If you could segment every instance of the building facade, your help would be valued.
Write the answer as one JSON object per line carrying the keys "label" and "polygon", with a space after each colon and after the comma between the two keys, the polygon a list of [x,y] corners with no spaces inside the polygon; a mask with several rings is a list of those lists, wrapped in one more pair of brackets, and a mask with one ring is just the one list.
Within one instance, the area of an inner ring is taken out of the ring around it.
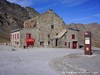
{"label": "building facade", "polygon": [[12,31],[11,32],[10,40],[11,38],[10,42],[11,40],[11,45],[14,47],[20,47],[20,31],[21,30],[17,29]]}
{"label": "building facade", "polygon": [[[76,30],[67,28],[63,20],[56,14],[51,10],[48,10],[48,11],[34,18],[24,22],[24,28],[19,31],[18,32],[19,34],[20,32],[20,47],[24,47],[22,46],[26,45],[26,34],[31,34],[31,38],[33,38],[35,40],[34,45],[34,47],[64,47],[73,48],[75,47],[73,46],[77,46],[77,47],[74,48],[79,48],[78,47],[78,36],[77,38],[78,34],[78,31]],[[15,34],[15,31],[14,33],[11,33],[11,35]],[[14,42],[11,44],[14,45]],[[16,32],[17,34],[17,30]]]}

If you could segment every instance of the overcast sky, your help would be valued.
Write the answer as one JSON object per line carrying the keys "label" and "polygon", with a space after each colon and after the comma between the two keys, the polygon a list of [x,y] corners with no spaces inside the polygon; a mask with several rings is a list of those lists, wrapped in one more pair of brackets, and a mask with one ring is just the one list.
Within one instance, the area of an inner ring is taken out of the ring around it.
{"label": "overcast sky", "polygon": [[100,23],[100,0],[9,0],[7,1],[13,2],[20,5],[24,7],[28,6],[33,8],[37,10],[38,12],[42,13],[49,9],[53,9],[54,11],[55,12],[64,20],[66,24],[73,23],[84,23],[84,24],[96,22]]}

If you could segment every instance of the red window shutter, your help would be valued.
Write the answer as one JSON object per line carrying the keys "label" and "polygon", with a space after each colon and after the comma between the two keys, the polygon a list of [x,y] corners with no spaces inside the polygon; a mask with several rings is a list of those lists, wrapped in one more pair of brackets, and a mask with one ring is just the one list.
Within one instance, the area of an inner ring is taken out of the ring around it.
{"label": "red window shutter", "polygon": [[65,46],[67,46],[67,42],[65,42]]}
{"label": "red window shutter", "polygon": [[75,34],[72,34],[72,39],[75,39]]}

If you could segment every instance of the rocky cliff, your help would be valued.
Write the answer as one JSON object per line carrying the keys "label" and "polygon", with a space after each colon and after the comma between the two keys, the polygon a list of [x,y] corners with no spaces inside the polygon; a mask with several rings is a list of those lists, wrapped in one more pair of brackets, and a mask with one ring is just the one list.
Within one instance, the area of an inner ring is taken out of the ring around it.
{"label": "rocky cliff", "polygon": [[9,34],[11,30],[19,28],[22,28],[23,26],[24,21],[29,19],[33,17],[35,17],[40,14],[35,10],[33,8],[27,7],[26,8],[22,7],[19,5],[12,3],[9,2],[5,0],[0,0],[0,38],[1,40],[0,41],[2,41],[2,39],[9,39]]}
{"label": "rocky cliff", "polygon": [[100,24],[96,23],[86,24],[75,24],[73,23],[67,26],[70,28],[80,29],[78,30],[80,30],[79,35],[79,40],[80,44],[84,44],[84,32],[87,31],[91,31],[92,35],[92,45],[96,47],[100,47]]}

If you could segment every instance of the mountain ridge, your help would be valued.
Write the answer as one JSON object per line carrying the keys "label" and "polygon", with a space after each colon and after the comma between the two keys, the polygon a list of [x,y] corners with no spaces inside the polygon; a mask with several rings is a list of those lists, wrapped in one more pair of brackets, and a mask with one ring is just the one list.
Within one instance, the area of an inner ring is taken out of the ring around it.
{"label": "mountain ridge", "polygon": [[[34,9],[30,7],[21,7],[20,5],[13,3],[11,3],[6,0],[0,0],[0,42],[5,42],[10,40],[10,31],[18,28],[23,28],[23,25],[24,21],[29,20],[27,19],[31,19],[41,14]],[[100,39],[99,41],[100,35],[100,24],[96,23],[86,24],[77,23],[79,24],[72,23],[66,26],[67,27],[72,28],[80,30],[79,35],[79,40],[80,44],[83,44],[84,42],[84,32],[87,31],[91,31],[92,35],[92,45],[98,47],[100,47]]]}
{"label": "mountain ridge", "polygon": [[18,28],[23,28],[23,25],[24,21],[32,18],[37,16],[38,15],[40,14],[34,9],[29,7],[25,7],[25,8],[20,6],[20,5],[13,3],[11,3],[6,0],[0,0],[0,36],[1,34],[0,38],[3,39],[7,39],[9,42],[9,35],[11,30]]}

